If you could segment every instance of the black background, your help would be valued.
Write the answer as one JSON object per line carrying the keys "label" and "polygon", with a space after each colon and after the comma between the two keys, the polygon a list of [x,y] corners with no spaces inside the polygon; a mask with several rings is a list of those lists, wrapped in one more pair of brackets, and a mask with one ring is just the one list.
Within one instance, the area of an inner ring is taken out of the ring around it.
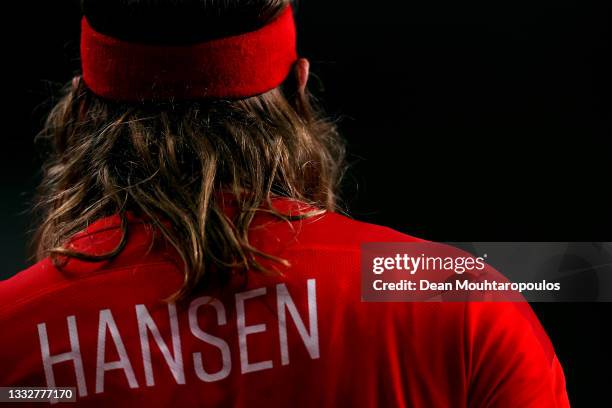
{"label": "black background", "polygon": [[[610,113],[610,48],[607,41],[609,9],[605,2],[566,1],[428,2],[364,2],[344,0],[302,0],[298,8],[300,54],[311,58],[314,90],[323,98],[328,111],[339,120],[340,127],[349,144],[351,168],[345,183],[345,204],[355,218],[389,226],[406,233],[433,240],[454,241],[612,241],[612,221]],[[0,278],[9,276],[27,265],[25,250],[30,219],[27,210],[38,175],[41,158],[34,148],[33,138],[59,84],[69,80],[78,69],[79,6],[77,1],[14,2],[3,6],[4,18],[19,27],[3,23],[3,103],[1,123],[0,178],[2,189],[0,200]],[[601,406],[610,401],[611,363],[610,304],[533,304],[548,332],[565,369],[570,397],[574,406]]]}

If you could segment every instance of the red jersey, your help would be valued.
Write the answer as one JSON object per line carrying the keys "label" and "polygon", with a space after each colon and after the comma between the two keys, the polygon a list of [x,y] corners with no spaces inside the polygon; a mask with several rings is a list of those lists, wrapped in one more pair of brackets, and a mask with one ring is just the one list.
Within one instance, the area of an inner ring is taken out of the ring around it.
{"label": "red jersey", "polygon": [[[247,273],[242,283],[195,296],[183,305],[163,301],[183,284],[183,271],[173,251],[151,246],[152,226],[141,220],[129,217],[129,238],[125,249],[113,260],[94,263],[71,259],[58,270],[48,258],[0,284],[0,386],[76,386],[78,402],[84,405],[169,406],[362,407],[569,407],[563,372],[548,338],[527,303],[364,303],[360,297],[360,244],[364,242],[408,242],[416,239],[387,228],[358,222],[333,212],[296,222],[281,221],[266,213],[257,215],[249,236],[254,246],[291,263],[278,274]],[[70,241],[73,248],[90,253],[103,253],[115,247],[121,235],[118,216],[96,221]],[[298,204],[279,198],[274,205],[295,211]]]}

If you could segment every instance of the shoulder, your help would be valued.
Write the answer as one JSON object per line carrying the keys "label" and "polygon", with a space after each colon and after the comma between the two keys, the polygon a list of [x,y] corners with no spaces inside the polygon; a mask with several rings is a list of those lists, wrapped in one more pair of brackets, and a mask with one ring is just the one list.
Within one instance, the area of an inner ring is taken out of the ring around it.
{"label": "shoulder", "polygon": [[388,227],[356,220],[347,216],[337,213],[328,213],[325,220],[325,227],[333,232],[335,237],[347,240],[380,241],[383,242],[407,242],[422,241],[422,239],[400,232]]}
{"label": "shoulder", "polygon": [[65,276],[52,264],[51,260],[47,258],[18,273],[6,280],[0,281],[0,319],[7,313],[16,308],[38,297],[60,288],[68,284]]}
{"label": "shoulder", "polygon": [[[328,244],[348,245],[366,242],[412,242],[423,241],[422,239],[400,232],[388,227],[360,221],[338,212],[326,211],[316,215],[304,217],[294,224],[294,228],[299,232],[301,241],[315,241]],[[317,209],[289,199],[282,202],[277,201],[274,206],[281,206],[282,210],[291,214],[304,214]]]}
{"label": "shoulder", "polygon": [[302,222],[300,232],[300,241],[304,244],[316,244],[331,247],[351,249],[359,249],[361,244],[369,242],[420,242],[422,239],[397,231],[388,227],[355,220],[339,213],[328,212],[321,216],[311,219],[307,219]]}
{"label": "shoulder", "polygon": [[316,248],[322,250],[332,250],[359,251],[361,244],[371,242],[422,242],[422,239],[397,231],[388,227],[355,220],[338,212],[326,211],[299,201],[287,198],[276,198],[273,204],[275,210],[286,216],[294,217],[294,221],[286,222],[266,212],[259,213],[252,222],[249,238],[254,246],[274,252],[274,248],[279,247],[286,249],[295,245],[295,249]]}

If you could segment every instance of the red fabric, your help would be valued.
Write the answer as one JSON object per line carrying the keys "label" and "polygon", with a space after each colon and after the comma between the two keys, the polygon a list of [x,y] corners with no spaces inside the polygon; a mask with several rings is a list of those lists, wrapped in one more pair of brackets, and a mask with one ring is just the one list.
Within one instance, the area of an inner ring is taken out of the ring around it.
{"label": "red fabric", "polygon": [[297,57],[295,24],[291,7],[287,7],[278,18],[258,30],[243,34],[190,45],[168,46],[131,43],[107,36],[93,30],[86,18],[82,18],[81,51],[83,78],[88,87],[97,95],[114,100],[131,101],[163,99],[240,98],[261,94],[278,86],[284,81]]}
{"label": "red fabric", "polygon": [[[73,337],[78,340],[82,375],[77,375],[76,358],[50,365],[57,386],[83,386],[78,401],[84,406],[339,407],[568,407],[563,373],[550,342],[527,303],[365,303],[360,300],[359,250],[361,242],[408,242],[416,239],[383,227],[361,223],[333,213],[293,223],[281,222],[264,213],[257,215],[250,237],[255,246],[291,261],[278,277],[249,272],[246,281],[208,295],[215,299],[196,298],[185,306],[169,306],[159,300],[174,292],[183,279],[175,254],[162,246],[150,247],[151,226],[131,216],[127,248],[113,261],[94,264],[70,260],[62,274],[47,259],[0,284],[0,386],[47,386],[40,327],[44,327],[50,357],[75,350],[70,342],[69,325],[76,327]],[[98,221],[72,240],[76,248],[99,254],[113,247],[120,237],[117,216]],[[276,200],[282,210],[302,211],[295,202]],[[146,323],[155,325],[163,346],[158,344]],[[109,326],[109,317],[117,325],[115,334]]]}

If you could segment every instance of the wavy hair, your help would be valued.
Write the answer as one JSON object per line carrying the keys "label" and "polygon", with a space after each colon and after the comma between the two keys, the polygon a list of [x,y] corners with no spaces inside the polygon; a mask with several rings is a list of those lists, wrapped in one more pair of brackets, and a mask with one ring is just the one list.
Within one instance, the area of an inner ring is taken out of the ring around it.
{"label": "wavy hair", "polygon": [[[92,93],[78,77],[66,87],[64,94],[49,114],[39,139],[47,142],[50,151],[43,169],[35,208],[39,215],[33,246],[36,258],[66,256],[88,261],[111,259],[119,254],[127,241],[129,225],[126,221],[127,211],[146,216],[184,261],[184,283],[173,299],[184,299],[206,283],[212,274],[228,275],[237,270],[266,270],[257,259],[262,256],[284,262],[262,252],[249,243],[248,230],[256,211],[270,209],[273,196],[287,197],[310,204],[322,211],[336,210],[338,185],[344,169],[344,146],[333,122],[323,116],[309,93],[298,89],[292,75],[282,86],[260,95],[240,100],[140,103],[129,104],[103,100]],[[69,238],[96,219],[118,214],[122,220],[123,238],[114,250],[102,255],[77,252],[67,245]],[[221,193],[230,193],[236,199],[237,215],[230,219],[224,213],[220,201]],[[273,2],[280,9],[285,2],[260,0],[261,7],[268,9]],[[214,7],[215,3],[229,3],[207,1],[207,7]],[[279,218],[288,219],[286,215],[276,213]]]}

